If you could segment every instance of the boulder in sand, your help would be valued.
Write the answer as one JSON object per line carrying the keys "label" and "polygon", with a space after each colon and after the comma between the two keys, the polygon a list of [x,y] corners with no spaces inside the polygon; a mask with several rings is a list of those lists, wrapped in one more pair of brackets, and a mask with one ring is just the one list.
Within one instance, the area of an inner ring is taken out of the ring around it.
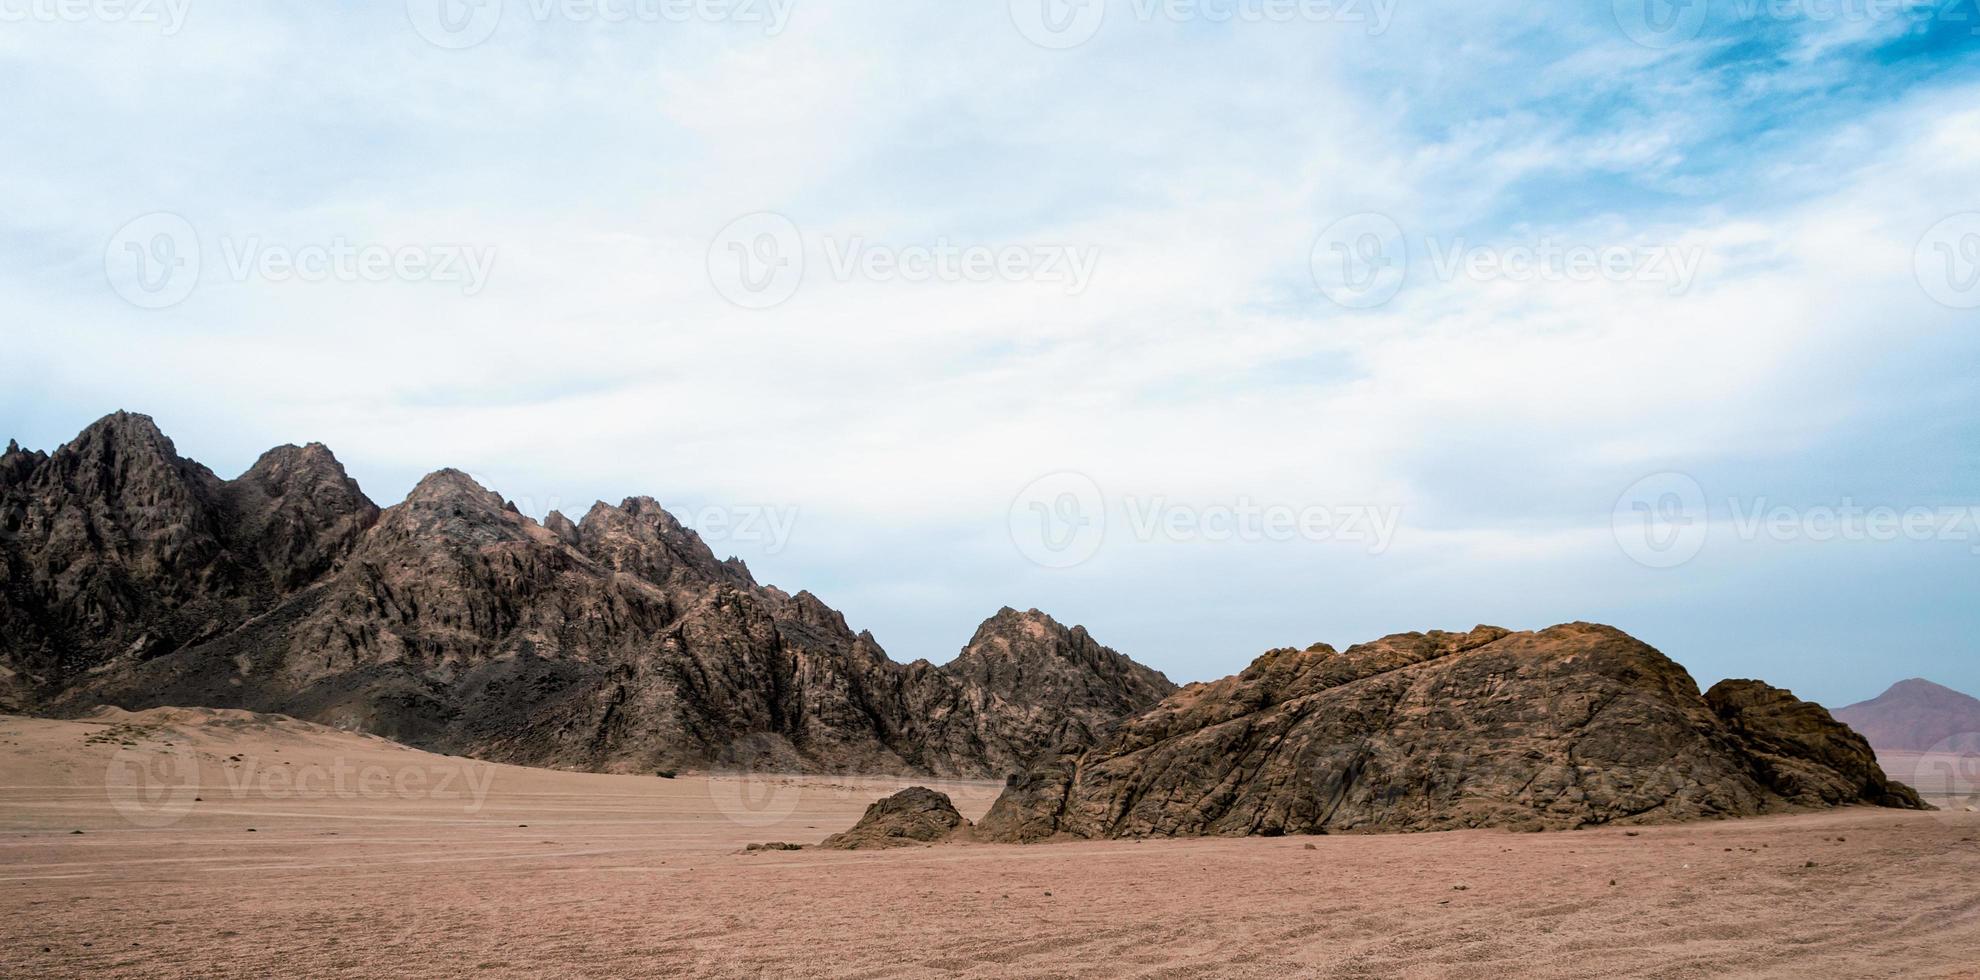
{"label": "boulder in sand", "polygon": [[962,817],[946,794],[918,786],[906,789],[870,805],[858,823],[848,831],[826,838],[821,847],[851,850],[898,847],[946,840],[971,827],[970,822]]}

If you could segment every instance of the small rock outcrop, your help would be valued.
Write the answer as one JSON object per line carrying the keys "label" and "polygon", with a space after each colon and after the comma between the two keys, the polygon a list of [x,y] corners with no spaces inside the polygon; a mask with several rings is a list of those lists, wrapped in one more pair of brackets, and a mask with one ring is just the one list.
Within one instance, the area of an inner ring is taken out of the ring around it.
{"label": "small rock outcrop", "polygon": [[860,820],[850,830],[831,836],[820,844],[824,848],[850,850],[900,847],[945,841],[971,825],[957,810],[947,795],[918,785],[905,789],[870,805]]}
{"label": "small rock outcrop", "polygon": [[1191,686],[1116,726],[1090,750],[1060,753],[1012,781],[977,828],[980,839],[1023,843],[1063,835],[1083,838],[1412,831],[1491,827],[1544,829],[1746,815],[1849,802],[1919,808],[1917,797],[1884,777],[1862,740],[1815,706],[1755,682],[1728,682],[1706,697],[1680,665],[1610,626],[1577,623],[1524,634],[1486,626],[1464,633],[1403,634],[1340,651],[1324,645],[1268,652],[1235,677]]}

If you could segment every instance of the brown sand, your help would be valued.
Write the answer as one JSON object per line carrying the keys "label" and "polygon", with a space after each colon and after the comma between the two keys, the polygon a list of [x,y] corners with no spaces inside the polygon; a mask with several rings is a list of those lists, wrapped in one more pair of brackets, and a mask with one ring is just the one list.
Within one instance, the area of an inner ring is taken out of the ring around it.
{"label": "brown sand", "polygon": [[[1980,977],[1980,816],[1963,809],[1923,815],[1869,810],[1655,828],[1540,834],[1473,832],[1400,836],[936,846],[881,852],[746,852],[749,841],[815,842],[852,824],[869,802],[908,783],[893,779],[599,776],[502,767],[419,753],[382,740],[222,711],[157,711],[69,723],[0,716],[0,976],[263,977],[583,976],[1116,977]],[[999,787],[940,783],[967,817],[980,817]]]}

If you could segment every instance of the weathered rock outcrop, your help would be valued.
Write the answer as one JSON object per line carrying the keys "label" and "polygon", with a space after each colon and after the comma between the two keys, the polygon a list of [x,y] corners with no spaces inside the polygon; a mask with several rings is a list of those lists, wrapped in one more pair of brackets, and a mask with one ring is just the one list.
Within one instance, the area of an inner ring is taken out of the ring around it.
{"label": "weathered rock outcrop", "polygon": [[1338,652],[1327,646],[1269,651],[1237,676],[1189,687],[1117,726],[1090,750],[1061,753],[1013,780],[978,828],[983,839],[1023,842],[1062,834],[1088,838],[1434,830],[1492,826],[1540,829],[1754,814],[1804,806],[1854,802],[1916,807],[1917,797],[1884,778],[1865,744],[1818,707],[1749,681],[1721,685],[1708,700],[1681,666],[1614,628],[1578,623],[1527,634],[1483,626],[1468,633],[1403,634]]}
{"label": "weathered rock outcrop", "polygon": [[232,482],[182,458],[147,417],[116,413],[49,455],[8,446],[0,471],[0,708],[74,714],[104,703],[134,709],[168,704],[247,708],[373,732],[435,750],[520,763],[631,771],[694,766],[1000,777],[1062,744],[1089,744],[1113,719],[1150,705],[1174,689],[1165,679],[1039,613],[999,612],[953,665],[900,664],[816,597],[757,584],[741,561],[717,559],[700,537],[647,497],[594,506],[579,522],[554,512],[540,525],[458,470],[427,476],[399,506],[376,508],[323,445],[277,448]]}
{"label": "weathered rock outcrop", "polygon": [[1731,729],[1761,781],[1771,791],[1795,806],[1823,806],[1858,803],[1899,808],[1922,808],[1922,801],[1911,787],[1887,779],[1865,737],[1836,721],[1822,705],[1800,700],[1790,692],[1755,680],[1724,680],[1705,693],[1706,700]]}
{"label": "weathered rock outcrop", "polygon": [[962,817],[946,794],[918,786],[908,788],[870,805],[853,828],[828,838],[819,845],[826,848],[852,850],[900,847],[942,841],[968,829],[970,823]]}

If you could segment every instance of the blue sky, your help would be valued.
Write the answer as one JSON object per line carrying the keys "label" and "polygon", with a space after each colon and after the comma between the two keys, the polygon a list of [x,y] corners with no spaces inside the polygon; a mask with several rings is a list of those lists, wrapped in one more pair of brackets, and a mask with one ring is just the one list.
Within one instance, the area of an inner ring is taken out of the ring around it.
{"label": "blue sky", "polygon": [[[1,340],[9,354],[0,433],[48,449],[116,407],[153,414],[187,453],[232,476],[275,443],[327,441],[373,497],[388,504],[437,467],[464,467],[535,515],[640,493],[732,527],[707,534],[774,584],[816,591],[900,658],[947,659],[997,606],[1041,607],[1182,680],[1223,676],[1270,646],[1357,642],[1400,630],[1601,620],[1630,630],[1685,663],[1702,682],[1756,675],[1837,704],[1916,674],[1980,692],[1980,512],[1979,300],[1968,282],[1980,229],[1980,11],[1968,0],[1912,8],[1831,0],[1536,4],[1152,4],[722,2],[705,15],[664,3],[566,4],[449,0],[310,6],[158,0],[138,13],[1,0]],[[1152,512],[1192,527],[1251,505],[1286,512],[1396,516],[1380,547],[1321,534],[1236,533],[1224,541],[1138,525]],[[801,278],[788,294],[735,296],[723,267],[763,241],[734,228],[791,228]],[[436,271],[283,275],[279,260],[341,245],[383,257],[488,259],[473,281]],[[1683,563],[1631,558],[1632,497],[1676,474]],[[159,213],[184,221],[200,274],[133,295],[125,245],[157,243]],[[1039,558],[1034,545],[1067,486],[1097,489],[1096,540]],[[946,246],[1019,256],[1011,274],[906,276],[871,271]],[[1945,518],[1930,534],[1825,533],[1847,506]],[[1509,270],[1540,250],[1619,256],[1619,271],[1553,279]],[[1328,264],[1372,259],[1401,278],[1343,304]],[[796,516],[776,537],[732,529],[761,513]],[[1096,259],[1076,285],[1057,274],[1072,255]],[[1041,11],[1073,32],[1036,37]]]}

